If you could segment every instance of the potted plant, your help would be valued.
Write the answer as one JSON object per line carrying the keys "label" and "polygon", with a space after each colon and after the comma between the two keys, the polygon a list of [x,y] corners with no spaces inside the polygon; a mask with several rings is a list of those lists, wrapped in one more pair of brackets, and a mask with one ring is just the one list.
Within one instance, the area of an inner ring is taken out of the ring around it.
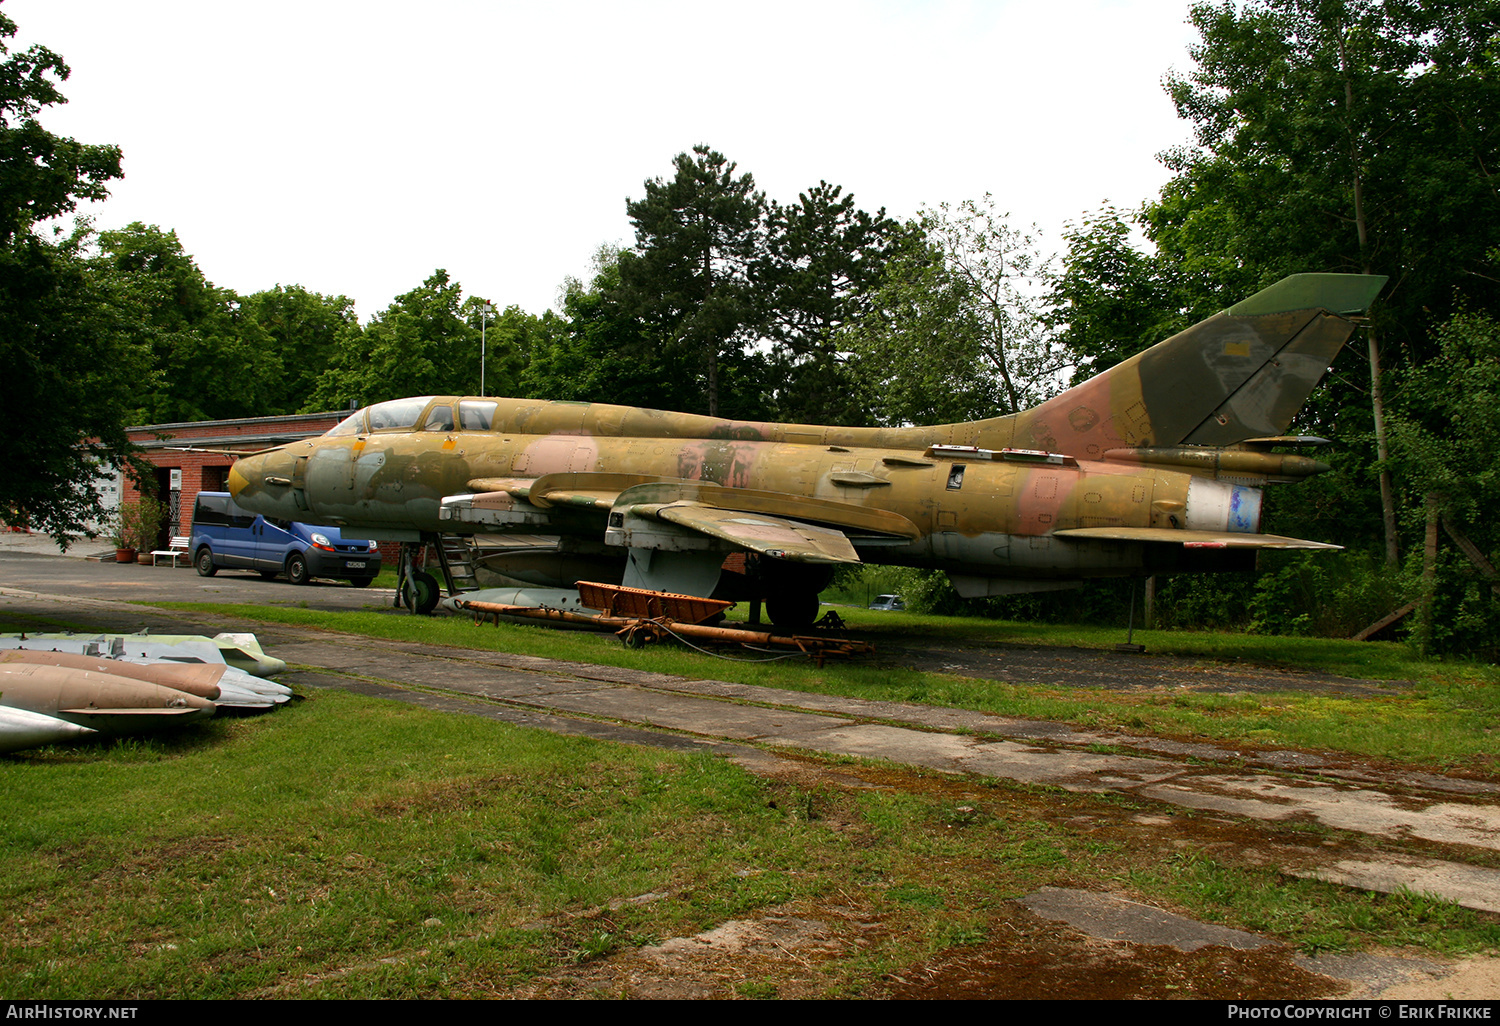
{"label": "potted plant", "polygon": [[115,546],[117,563],[134,563],[136,558],[136,552],[126,528],[123,511],[117,509],[110,514],[108,519],[105,523],[106,532]]}
{"label": "potted plant", "polygon": [[122,505],[117,518],[114,537],[117,547],[117,562],[129,562],[137,560],[141,552],[148,552],[155,547],[165,509],[162,503],[148,495],[142,495],[138,501]]}

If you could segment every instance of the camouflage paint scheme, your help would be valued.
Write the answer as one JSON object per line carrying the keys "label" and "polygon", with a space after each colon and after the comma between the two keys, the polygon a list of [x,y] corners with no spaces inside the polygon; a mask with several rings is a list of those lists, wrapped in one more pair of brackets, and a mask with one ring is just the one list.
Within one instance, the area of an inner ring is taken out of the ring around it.
{"label": "camouflage paint scheme", "polygon": [[923,427],[871,428],[745,422],[602,404],[448,397],[396,400],[359,411],[327,434],[246,457],[230,473],[230,487],[241,506],[266,515],[335,524],[389,540],[430,540],[438,534],[517,534],[554,540],[580,564],[628,551],[624,584],[707,594],[716,587],[725,553],[749,552],[767,593],[777,586],[819,589],[833,564],[863,561],[943,569],[967,597],[1066,587],[1091,577],[1244,568],[1257,548],[1335,547],[1258,534],[1262,485],[1296,481],[1328,468],[1317,460],[1273,452],[1293,417],[1323,374],[1386,279],[1374,276],[1313,274],[1293,276],[1026,412],[981,421]]}

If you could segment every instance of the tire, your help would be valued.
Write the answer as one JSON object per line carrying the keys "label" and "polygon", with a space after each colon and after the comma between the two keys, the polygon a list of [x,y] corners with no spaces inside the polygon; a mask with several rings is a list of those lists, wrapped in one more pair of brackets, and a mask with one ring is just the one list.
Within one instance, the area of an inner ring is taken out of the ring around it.
{"label": "tire", "polygon": [[793,630],[810,626],[816,621],[820,604],[818,591],[784,591],[767,597],[765,601],[765,608],[768,616],[777,627]]}
{"label": "tire", "polygon": [[204,577],[212,577],[216,575],[218,568],[215,564],[211,550],[206,547],[202,547],[195,556],[194,564],[198,575]]}
{"label": "tire", "polygon": [[354,587],[361,588],[369,586],[373,581],[374,577],[357,577],[350,579],[350,584]]}
{"label": "tire", "polygon": [[766,614],[777,627],[783,630],[795,630],[808,627],[816,621],[819,613],[819,595],[830,583],[832,568],[827,565],[789,563],[778,559],[761,559],[760,564],[760,586],[763,594]]}
{"label": "tire", "polygon": [[291,583],[300,586],[308,584],[311,578],[308,569],[305,557],[299,553],[294,553],[288,557],[286,564],[286,573]]}
{"label": "tire", "polygon": [[424,571],[416,571],[411,574],[408,582],[406,594],[407,603],[412,612],[421,615],[429,615],[436,606],[441,596],[440,588],[435,577]]}

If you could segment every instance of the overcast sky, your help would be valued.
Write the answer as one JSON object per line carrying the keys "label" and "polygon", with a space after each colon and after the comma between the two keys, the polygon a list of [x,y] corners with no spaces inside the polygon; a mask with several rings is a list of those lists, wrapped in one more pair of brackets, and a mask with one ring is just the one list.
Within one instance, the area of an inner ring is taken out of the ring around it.
{"label": "overcast sky", "polygon": [[125,176],[90,213],[104,229],[139,221],[174,230],[210,280],[245,294],[285,283],[352,297],[363,320],[443,266],[470,293],[538,313],[552,305],[565,276],[584,276],[600,243],[633,241],[624,203],[643,194],[642,180],[670,174],[673,155],[705,142],[751,173],[767,196],[787,203],[822,178],[853,192],[859,205],[907,218],[926,206],[992,195],[1017,225],[1036,223],[1054,248],[1064,224],[1109,201],[1128,209],[1156,193],[1167,177],[1155,154],[1189,139],[1160,84],[1168,70],[1189,68],[1188,0],[986,0],[982,2],[562,2],[326,0],[3,0],[3,11],[19,26],[15,47],[43,43],[69,62],[68,104],[42,116],[50,132],[123,148]]}

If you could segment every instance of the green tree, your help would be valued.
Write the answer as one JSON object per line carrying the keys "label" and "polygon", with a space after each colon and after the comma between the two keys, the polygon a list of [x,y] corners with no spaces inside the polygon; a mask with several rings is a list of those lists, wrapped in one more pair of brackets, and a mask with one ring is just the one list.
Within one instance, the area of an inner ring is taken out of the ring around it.
{"label": "green tree", "polygon": [[134,420],[138,423],[161,423],[257,416],[269,411],[283,371],[280,354],[266,346],[264,336],[245,323],[236,294],[213,285],[184,250],[175,232],[137,222],[121,230],[101,232],[97,240],[99,254],[90,260],[90,270],[115,311],[120,329],[149,350],[159,375],[153,388],[139,390]]}
{"label": "green tree", "polygon": [[58,86],[70,76],[70,69],[57,54],[37,44],[20,53],[12,53],[7,41],[16,34],[16,25],[9,17],[0,14],[0,86],[0,195],[0,244],[10,245],[50,219],[75,211],[78,201],[101,200],[108,196],[107,183],[121,176],[119,147],[108,145],[88,145],[47,132],[36,119],[46,107],[67,103]]}
{"label": "green tree", "polygon": [[704,144],[674,158],[675,176],[669,181],[658,178],[645,182],[645,198],[627,202],[627,212],[636,228],[635,248],[620,254],[620,300],[626,312],[643,320],[645,345],[656,347],[702,380],[701,401],[691,405],[711,415],[741,416],[760,402],[746,403],[746,373],[759,362],[745,347],[760,336],[765,304],[752,274],[764,250],[763,212],[765,201],[750,174],[736,175],[736,165]]}
{"label": "green tree", "polygon": [[777,419],[803,422],[852,424],[868,422],[871,402],[861,392],[837,348],[838,333],[846,324],[869,311],[869,294],[882,277],[892,242],[901,227],[881,210],[873,215],[854,206],[854,197],[825,182],[799,195],[798,203],[786,207],[773,201],[767,213],[767,251],[756,276],[771,299],[766,330],[773,347],[776,381],[775,402]]}
{"label": "green tree", "polygon": [[876,421],[892,425],[954,422],[993,416],[1005,403],[996,380],[978,357],[983,332],[965,303],[965,292],[948,272],[942,252],[930,243],[922,223],[908,223],[906,236],[888,261],[881,284],[871,292],[872,309],[846,327],[839,344],[851,351],[850,370],[871,400]]}
{"label": "green tree", "polygon": [[12,425],[0,442],[0,518],[49,533],[66,543],[104,515],[93,483],[99,473],[122,467],[140,468],[124,429],[137,387],[151,387],[152,373],[146,353],[112,323],[112,315],[87,273],[81,253],[88,232],[48,232],[43,222],[75,211],[78,201],[104,199],[108,182],[120,176],[120,150],[112,145],[85,145],[47,132],[37,119],[46,108],[65,102],[58,86],[70,73],[60,56],[39,45],[15,54],[6,42],[17,32],[13,21],[0,13],[0,180],[0,405]]}
{"label": "green tree", "polygon": [[523,395],[546,399],[610,403],[668,409],[691,409],[703,399],[696,380],[677,371],[661,351],[649,344],[646,323],[628,313],[622,304],[618,248],[604,246],[594,255],[594,274],[587,285],[573,278],[565,282],[562,298],[563,317],[549,320],[549,330],[539,332],[521,379]]}
{"label": "green tree", "polygon": [[1500,319],[1485,313],[1461,312],[1434,333],[1440,350],[1434,359],[1393,373],[1393,458],[1414,494],[1443,496],[1441,511],[1478,531],[1492,546],[1500,544],[1493,510],[1500,508]]}
{"label": "green tree", "polygon": [[908,225],[903,239],[889,259],[881,284],[870,293],[870,310],[847,327],[839,342],[853,352],[851,367],[873,397],[879,419],[890,424],[947,422],[989,417],[1030,408],[1059,391],[1069,361],[1046,322],[1043,299],[1048,269],[1032,237],[1010,228],[987,196],[983,202],[966,201],[956,207],[942,206]]}
{"label": "green tree", "polygon": [[1500,532],[1493,513],[1500,504],[1500,319],[1488,314],[1462,311],[1434,333],[1440,350],[1435,358],[1420,365],[1400,369],[1392,374],[1392,458],[1411,493],[1425,501],[1407,503],[1407,527],[1414,532],[1424,530],[1429,497],[1435,511],[1456,534],[1437,565],[1436,600],[1431,621],[1420,626],[1428,642],[1439,650],[1473,652],[1494,659],[1500,652],[1500,618],[1495,579],[1486,576],[1458,543],[1462,540],[1493,568],[1500,563]]}
{"label": "green tree", "polygon": [[237,312],[242,335],[265,360],[273,359],[279,370],[267,384],[263,415],[274,415],[313,411],[309,405],[318,383],[345,342],[361,332],[352,300],[344,296],[324,296],[297,285],[279,286],[244,297],[239,304]]}
{"label": "green tree", "polygon": [[[541,315],[533,315],[512,304],[490,318],[484,342],[486,347],[485,391],[490,395],[530,395],[525,389],[526,370],[535,353],[543,351],[552,339],[565,329],[562,320],[549,309]],[[463,306],[463,315],[470,324],[479,324],[480,308],[486,301],[472,296]]]}
{"label": "green tree", "polygon": [[[1203,40],[1192,52],[1195,70],[1168,80],[1180,114],[1195,125],[1196,144],[1167,155],[1176,176],[1145,213],[1149,233],[1196,317],[1213,311],[1291,272],[1324,270],[1387,274],[1392,280],[1367,333],[1370,389],[1365,420],[1376,445],[1388,561],[1396,560],[1396,513],[1383,411],[1383,367],[1417,363],[1434,353],[1431,331],[1463,304],[1492,311],[1500,300],[1500,283],[1486,257],[1500,210],[1494,170],[1500,163],[1500,136],[1490,127],[1500,99],[1494,36],[1500,17],[1497,0],[1458,4],[1433,0],[1260,0],[1248,3],[1199,4],[1190,15]],[[1333,396],[1332,404],[1351,413],[1349,398]]]}
{"label": "green tree", "polygon": [[372,318],[361,333],[343,335],[335,359],[322,374],[311,404],[324,409],[338,409],[413,395],[444,394],[478,394],[480,373],[480,326],[472,307],[466,308],[460,284],[452,282],[446,270],[438,269],[417,288],[397,297],[388,308]]}
{"label": "green tree", "polygon": [[1161,261],[1131,245],[1129,224],[1116,208],[1108,206],[1067,227],[1063,237],[1067,244],[1060,273],[1053,282],[1047,301],[1051,308],[1047,316],[1061,346],[1069,352],[1075,365],[1074,385],[1102,372],[1190,325],[1165,274]]}

